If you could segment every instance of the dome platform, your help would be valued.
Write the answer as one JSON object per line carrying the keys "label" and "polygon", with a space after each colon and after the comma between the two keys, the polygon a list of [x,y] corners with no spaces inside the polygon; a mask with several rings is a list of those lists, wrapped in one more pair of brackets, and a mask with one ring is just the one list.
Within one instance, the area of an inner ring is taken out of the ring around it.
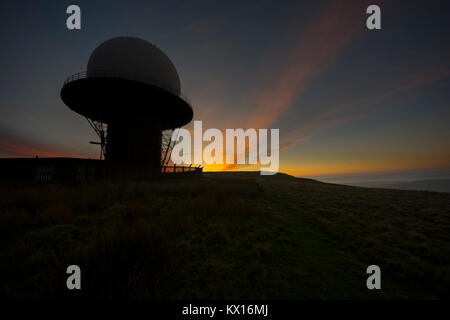
{"label": "dome platform", "polygon": [[122,71],[92,71],[82,72],[73,75],[66,80],[61,91],[61,97],[64,103],[72,110],[95,121],[107,123],[117,118],[125,119],[130,117],[151,118],[158,117],[161,121],[161,130],[176,128],[183,126],[190,122],[194,116],[191,104],[187,98],[182,95],[154,85],[148,80],[141,76],[128,74]]}

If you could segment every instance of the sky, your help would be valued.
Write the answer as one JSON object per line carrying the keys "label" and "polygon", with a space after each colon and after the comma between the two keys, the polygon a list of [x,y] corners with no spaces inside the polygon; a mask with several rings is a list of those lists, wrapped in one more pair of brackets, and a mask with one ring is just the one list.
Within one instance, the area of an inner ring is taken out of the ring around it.
{"label": "sky", "polygon": [[[90,53],[102,42],[113,37],[126,35],[138,37],[154,43],[168,55],[178,70],[183,92],[193,104],[194,120],[203,120],[203,128],[280,128],[280,172],[334,182],[377,180],[407,180],[450,177],[450,3],[446,1],[264,1],[44,1],[18,1],[0,3],[2,49],[0,62],[2,72],[0,88],[0,157],[54,157],[61,156],[98,158],[99,148],[88,143],[97,138],[84,118],[66,107],[58,95],[66,77],[85,70]],[[66,7],[76,3],[81,9],[81,30],[71,31],[66,28]],[[366,7],[372,4],[380,5],[382,30],[366,29]],[[210,170],[225,168],[211,165]],[[229,169],[242,170],[246,167],[235,167]]]}

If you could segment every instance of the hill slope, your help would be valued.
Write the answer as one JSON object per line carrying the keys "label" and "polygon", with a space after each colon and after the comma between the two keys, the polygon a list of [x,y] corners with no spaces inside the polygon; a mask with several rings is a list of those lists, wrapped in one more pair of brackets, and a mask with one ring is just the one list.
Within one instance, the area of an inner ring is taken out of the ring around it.
{"label": "hill slope", "polygon": [[377,188],[384,188],[406,190],[424,191],[439,192],[445,192],[450,193],[450,179],[427,179],[423,180],[419,180],[404,182],[401,181],[397,182],[387,182],[383,181],[371,182],[366,182],[346,183],[349,185],[368,187]]}
{"label": "hill slope", "polygon": [[[23,188],[1,187],[0,211],[0,256],[2,260],[0,294],[5,297],[69,297],[75,294],[89,297],[237,299],[244,298],[310,299],[385,298],[447,298],[450,285],[450,194],[350,187],[290,177],[286,175],[264,176],[253,173],[208,173],[201,177],[149,181],[101,182],[69,188],[60,186],[30,186]],[[83,289],[79,294],[65,290],[65,268],[70,264],[79,264],[82,270]],[[370,291],[366,289],[366,267],[373,264],[380,265],[382,272],[382,290]]]}
{"label": "hill slope", "polygon": [[450,193],[450,179],[429,179],[427,180],[420,180],[408,182],[390,183],[387,187],[396,189],[409,190],[428,191],[441,192],[445,192]]}

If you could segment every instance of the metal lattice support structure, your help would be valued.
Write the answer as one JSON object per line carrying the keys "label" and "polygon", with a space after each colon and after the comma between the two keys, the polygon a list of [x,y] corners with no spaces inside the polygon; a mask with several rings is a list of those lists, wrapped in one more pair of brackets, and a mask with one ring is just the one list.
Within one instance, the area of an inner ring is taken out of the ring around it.
{"label": "metal lattice support structure", "polygon": [[176,139],[174,141],[172,138],[173,132],[176,130],[174,129],[163,130],[162,132],[161,159],[161,168],[162,168],[169,163],[171,156],[171,152],[174,146]]}
{"label": "metal lattice support structure", "polygon": [[90,143],[93,144],[100,145],[101,148],[100,153],[100,160],[104,159],[105,157],[106,152],[107,134],[107,126],[104,122],[94,121],[87,117],[86,118],[87,120],[100,139],[100,142],[91,141]]}

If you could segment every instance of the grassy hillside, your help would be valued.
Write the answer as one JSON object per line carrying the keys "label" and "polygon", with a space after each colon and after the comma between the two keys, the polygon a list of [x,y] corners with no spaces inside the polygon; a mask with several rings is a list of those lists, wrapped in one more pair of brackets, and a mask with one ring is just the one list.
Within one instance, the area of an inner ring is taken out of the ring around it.
{"label": "grassy hillside", "polygon": [[[0,296],[13,298],[82,296],[107,298],[208,299],[247,298],[308,299],[389,298],[449,298],[450,278],[450,194],[351,187],[322,183],[312,180],[293,178],[285,175],[263,176],[253,173],[207,173],[203,177],[179,178],[152,181],[100,182],[72,187],[56,186],[0,186]],[[66,267],[71,264],[80,265],[82,272],[82,290],[77,293],[65,289]],[[366,267],[372,264],[380,265],[382,273],[382,290],[366,290]]]}

